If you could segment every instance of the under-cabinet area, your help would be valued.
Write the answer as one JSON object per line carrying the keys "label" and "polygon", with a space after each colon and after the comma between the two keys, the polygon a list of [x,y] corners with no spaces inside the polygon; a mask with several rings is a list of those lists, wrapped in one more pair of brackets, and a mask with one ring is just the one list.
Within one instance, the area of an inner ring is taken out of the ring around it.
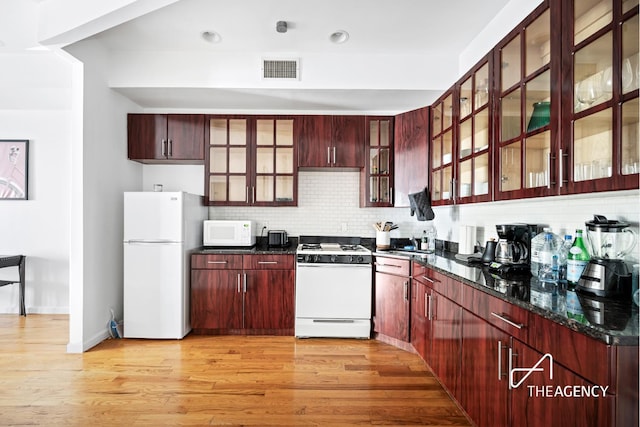
{"label": "under-cabinet area", "polygon": [[538,302],[536,278],[522,285],[500,283],[484,276],[480,268],[457,263],[445,254],[427,256],[401,256],[375,252],[375,292],[374,335],[377,339],[417,352],[429,366],[441,383],[478,426],[517,426],[603,425],[620,426],[638,425],[638,326],[631,318],[631,307],[602,307],[602,301],[580,300],[585,310],[598,310],[587,324],[569,320],[559,307],[563,295],[553,295],[559,301],[552,309]]}

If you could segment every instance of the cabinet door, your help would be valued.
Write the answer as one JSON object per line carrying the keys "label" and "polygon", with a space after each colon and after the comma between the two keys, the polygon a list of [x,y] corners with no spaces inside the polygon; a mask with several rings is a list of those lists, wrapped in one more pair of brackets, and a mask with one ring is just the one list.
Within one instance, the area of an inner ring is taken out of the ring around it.
{"label": "cabinet door", "polygon": [[192,270],[191,275],[191,324],[194,329],[241,329],[243,325],[243,311],[242,307],[243,299],[241,277],[241,270]]}
{"label": "cabinet door", "polygon": [[247,118],[239,117],[227,117],[211,116],[205,134],[207,142],[206,165],[206,176],[205,189],[210,205],[246,205],[250,203],[250,175],[250,153],[249,124]]}
{"label": "cabinet door", "polygon": [[365,164],[365,116],[333,116],[332,125],[332,167],[364,168]]}
{"label": "cabinet door", "polygon": [[[548,4],[543,4],[501,42],[495,49],[494,64],[502,64],[495,67],[497,125],[495,129],[496,141],[496,172],[495,181],[496,199],[501,200],[522,197],[540,196],[556,194],[558,186],[556,163],[557,147],[555,143],[559,131],[557,126],[560,109],[560,90],[551,91],[552,87],[559,88],[560,50],[559,35],[552,36],[552,30],[559,31],[560,25],[552,25],[552,15]],[[560,13],[555,13],[553,17],[559,17]]]}
{"label": "cabinet door", "polygon": [[[524,380],[525,372],[514,373],[514,383],[518,384],[522,379],[522,384],[511,390],[511,417],[512,425],[536,427],[543,426],[614,426],[613,409],[615,405],[615,396],[610,391],[603,397],[600,387],[607,385],[590,383],[554,361],[546,360],[538,366],[542,370],[531,374]],[[544,355],[515,340],[512,345],[514,354],[513,366],[521,368],[531,368],[539,362]],[[574,393],[583,393],[584,389],[598,392],[598,397],[575,396]],[[564,393],[572,393],[569,397],[553,396],[559,386]],[[545,390],[552,390],[552,395],[545,396]],[[551,363],[553,371],[551,379],[549,370]]]}
{"label": "cabinet door", "polygon": [[294,270],[250,270],[245,272],[246,287],[245,296],[245,329],[289,329],[293,330],[295,317],[294,298]]}
{"label": "cabinet door", "polygon": [[381,334],[407,342],[409,341],[409,319],[410,315],[409,308],[409,278],[405,277],[376,272],[375,277],[375,312],[374,331]]}
{"label": "cabinet door", "polygon": [[255,159],[253,170],[255,184],[252,187],[251,204],[256,205],[266,206],[273,205],[295,205],[295,200],[297,176],[295,165],[294,118],[257,118],[255,124]]}
{"label": "cabinet door", "polygon": [[297,128],[298,160],[298,167],[331,167],[332,125],[332,116],[297,116],[296,120],[300,122]]}
{"label": "cabinet door", "polygon": [[461,366],[461,384],[460,403],[478,427],[497,427],[508,426],[508,380],[507,363],[509,340],[509,335],[465,310],[463,314],[463,332]]}
{"label": "cabinet door", "polygon": [[204,161],[204,134],[205,122],[204,115],[174,114],[167,116],[167,138],[168,142],[166,156],[170,160],[181,160],[188,161],[193,160]]}
{"label": "cabinet door", "polygon": [[394,118],[394,168],[393,173],[394,207],[409,207],[408,195],[421,191],[428,185],[429,179],[428,159],[429,117],[429,108],[425,107],[420,109],[401,114]]}
{"label": "cabinet door", "polygon": [[132,160],[158,160],[165,159],[165,155],[167,134],[167,116],[160,114],[129,114],[127,118],[128,152],[128,158]]}
{"label": "cabinet door", "polygon": [[564,38],[563,66],[573,70],[564,75],[563,87],[572,89],[572,97],[567,93],[563,111],[562,147],[567,154],[567,159],[563,161],[567,184],[561,189],[561,193],[577,193],[638,188],[639,157],[638,136],[638,90],[640,79],[638,24],[638,1],[587,0],[568,1],[569,24]]}
{"label": "cabinet door", "polygon": [[462,308],[438,293],[433,292],[431,302],[433,304],[432,337],[432,342],[431,367],[434,372],[455,398],[460,399],[460,362],[462,338]]}
{"label": "cabinet door", "polygon": [[385,117],[366,117],[366,148],[368,161],[363,170],[363,179],[364,191],[362,195],[362,206],[381,207],[388,207],[393,206],[393,118]]}
{"label": "cabinet door", "polygon": [[424,284],[413,278],[411,293],[411,317],[410,330],[411,328],[410,340],[414,348],[421,357],[429,364],[430,359],[431,337],[431,320],[428,311],[430,306],[429,301],[431,297],[431,290]]}
{"label": "cabinet door", "polygon": [[454,180],[455,173],[454,150],[454,131],[455,129],[453,119],[453,91],[448,91],[437,101],[433,105],[431,119],[431,137],[430,141],[431,169],[432,172],[430,186],[432,204],[437,205],[450,204],[454,203],[454,189],[456,188]]}

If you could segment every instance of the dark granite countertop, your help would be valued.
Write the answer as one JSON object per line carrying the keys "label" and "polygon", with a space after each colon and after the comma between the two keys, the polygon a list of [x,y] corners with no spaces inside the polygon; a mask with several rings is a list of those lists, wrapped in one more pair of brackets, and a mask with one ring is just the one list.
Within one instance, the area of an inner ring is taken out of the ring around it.
{"label": "dark granite countertop", "polygon": [[[507,279],[494,275],[485,267],[465,263],[456,259],[453,253],[438,250],[435,254],[416,254],[387,251],[373,252],[379,256],[395,256],[411,259],[475,288],[502,299],[576,331],[611,345],[639,345],[638,307],[630,301],[624,302],[613,299],[596,297],[568,291],[565,286],[550,286],[531,276],[515,277]],[[569,295],[569,309],[567,305],[567,295]]]}

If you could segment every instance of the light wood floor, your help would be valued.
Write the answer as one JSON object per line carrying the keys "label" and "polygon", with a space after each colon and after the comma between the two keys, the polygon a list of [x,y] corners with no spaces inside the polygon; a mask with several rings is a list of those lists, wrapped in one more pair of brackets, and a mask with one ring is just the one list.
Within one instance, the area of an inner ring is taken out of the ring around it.
{"label": "light wood floor", "polygon": [[67,354],[68,318],[64,315],[32,315],[25,318],[15,315],[0,315],[0,425],[88,426],[233,425],[321,426],[390,425],[469,426],[468,421],[444,391],[418,356],[377,341],[312,339],[298,340],[292,337],[221,337],[191,336],[179,341],[131,340],[107,340],[84,354]]}

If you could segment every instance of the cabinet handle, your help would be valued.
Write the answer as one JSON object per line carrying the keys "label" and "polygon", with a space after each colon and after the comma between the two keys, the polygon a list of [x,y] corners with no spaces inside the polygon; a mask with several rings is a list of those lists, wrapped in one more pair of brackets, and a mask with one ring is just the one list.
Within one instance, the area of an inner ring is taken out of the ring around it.
{"label": "cabinet handle", "polygon": [[[560,188],[562,188],[565,181],[564,177],[564,157],[567,156],[568,158],[568,154],[563,154],[563,149],[559,149],[559,184]],[[567,184],[569,180],[566,180]]]}
{"label": "cabinet handle", "polygon": [[387,264],[376,262],[377,263],[373,263],[377,266],[387,267],[402,268],[402,266],[398,265],[391,264]]}
{"label": "cabinet handle", "polygon": [[237,276],[237,292],[240,293],[241,293],[241,286],[240,273],[238,273]]}
{"label": "cabinet handle", "polygon": [[246,186],[245,197],[245,203],[249,204],[249,186]]}
{"label": "cabinet handle", "polygon": [[432,320],[433,315],[432,314],[432,298],[433,298],[431,294],[428,294],[427,296],[428,308],[427,314],[427,318],[429,321]]}
{"label": "cabinet handle", "polygon": [[331,165],[331,147],[328,146],[327,149],[327,164]]}
{"label": "cabinet handle", "polygon": [[421,278],[429,282],[430,283],[435,284],[436,282],[436,281],[424,275],[422,275]]}
{"label": "cabinet handle", "polygon": [[410,282],[406,281],[404,283],[404,297],[407,302],[409,299],[409,283]]}
{"label": "cabinet handle", "polygon": [[452,192],[451,190],[452,199],[454,203],[455,204],[457,196],[457,181],[454,177],[452,180]]}
{"label": "cabinet handle", "polygon": [[252,186],[252,204],[255,204],[256,200],[256,187],[254,186]]}
{"label": "cabinet handle", "polygon": [[247,275],[245,272],[243,275],[244,281],[243,288],[243,292],[246,293],[247,293]]}
{"label": "cabinet handle", "polygon": [[161,155],[162,157],[166,157],[167,155],[167,150],[166,146],[167,142],[165,139],[162,139],[161,142]]}
{"label": "cabinet handle", "polygon": [[333,163],[335,166],[336,162],[336,148],[334,145],[333,150]]}
{"label": "cabinet handle", "polygon": [[552,185],[551,178],[551,162],[552,158],[551,151],[548,155],[547,164],[547,173],[549,174],[549,178],[547,181],[547,188],[549,188],[550,189]]}
{"label": "cabinet handle", "polygon": [[278,264],[278,262],[276,261],[258,261],[258,264]]}
{"label": "cabinet handle", "polygon": [[227,261],[207,261],[207,264],[226,264],[229,262]]}
{"label": "cabinet handle", "polygon": [[389,203],[392,204],[393,202],[393,188],[390,188],[389,191]]}
{"label": "cabinet handle", "polygon": [[506,373],[502,373],[502,350],[507,348],[507,346],[503,346],[501,341],[499,339],[498,342],[498,380],[502,382],[502,377],[507,375]]}
{"label": "cabinet handle", "polygon": [[509,375],[508,382],[508,389],[510,390],[512,389],[511,384],[511,373],[513,369],[513,357],[517,357],[519,355],[515,352],[514,352],[512,347],[510,346],[508,349],[508,377]]}
{"label": "cabinet handle", "polygon": [[514,327],[518,329],[522,329],[524,326],[524,324],[518,323],[516,323],[509,319],[504,316],[504,314],[501,315],[491,311],[491,315]]}
{"label": "cabinet handle", "polygon": [[172,157],[172,141],[170,138],[168,141],[168,157]]}

